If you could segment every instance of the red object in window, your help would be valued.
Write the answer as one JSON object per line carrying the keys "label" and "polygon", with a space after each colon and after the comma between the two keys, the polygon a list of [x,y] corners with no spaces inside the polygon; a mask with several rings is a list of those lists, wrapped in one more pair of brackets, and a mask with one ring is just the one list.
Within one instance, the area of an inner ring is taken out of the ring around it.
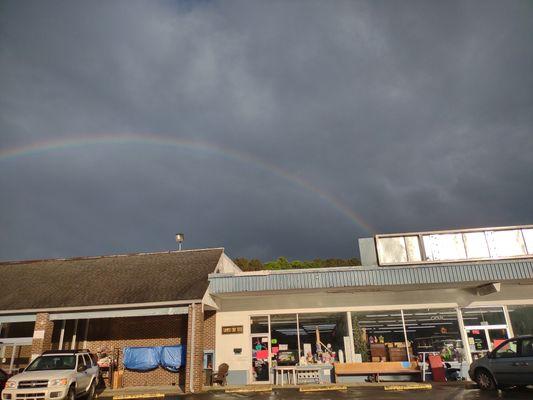
{"label": "red object in window", "polygon": [[493,342],[493,348],[495,348],[499,346],[499,345],[505,341],[505,339],[494,339]]}
{"label": "red object in window", "polygon": [[428,360],[432,373],[433,381],[438,382],[445,382],[446,380],[446,375],[444,365],[442,361],[442,359],[440,355],[430,355],[428,356]]}
{"label": "red object in window", "polygon": [[480,333],[480,331],[478,330],[472,330],[472,334],[477,335],[481,334]]}
{"label": "red object in window", "polygon": [[260,350],[262,351],[257,351],[256,355],[256,359],[258,359],[263,360],[268,358],[268,350]]}

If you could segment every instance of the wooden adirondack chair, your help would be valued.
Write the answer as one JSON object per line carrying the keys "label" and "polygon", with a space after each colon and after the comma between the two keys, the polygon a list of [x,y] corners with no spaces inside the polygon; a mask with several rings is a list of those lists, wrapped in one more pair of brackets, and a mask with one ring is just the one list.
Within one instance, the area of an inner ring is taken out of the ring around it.
{"label": "wooden adirondack chair", "polygon": [[229,366],[229,365],[225,363],[221,363],[223,364],[220,364],[217,372],[212,375],[212,384],[217,383],[218,383],[222,386],[224,386],[227,384],[226,379],[228,374]]}

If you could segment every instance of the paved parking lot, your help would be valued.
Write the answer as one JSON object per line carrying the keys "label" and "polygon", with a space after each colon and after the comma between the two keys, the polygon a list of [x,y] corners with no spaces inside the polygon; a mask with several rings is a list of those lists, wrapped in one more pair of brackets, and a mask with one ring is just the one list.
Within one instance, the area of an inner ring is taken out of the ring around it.
{"label": "paved parking lot", "polygon": [[173,399],[202,400],[231,400],[236,399],[245,400],[249,399],[258,400],[331,400],[354,399],[389,400],[481,400],[504,399],[533,399],[533,389],[511,390],[506,391],[484,392],[477,389],[466,389],[462,387],[450,387],[440,386],[429,390],[424,390],[397,392],[391,392],[385,391],[381,388],[363,389],[357,388],[349,389],[346,391],[326,392],[301,393],[296,390],[275,390],[266,393],[234,394],[229,394],[221,392],[206,393],[193,395],[187,395],[176,397]]}

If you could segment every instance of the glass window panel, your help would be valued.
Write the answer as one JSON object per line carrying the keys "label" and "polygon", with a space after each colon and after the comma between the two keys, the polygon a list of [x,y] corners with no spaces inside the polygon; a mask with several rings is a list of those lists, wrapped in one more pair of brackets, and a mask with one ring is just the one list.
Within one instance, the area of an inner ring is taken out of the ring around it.
{"label": "glass window panel", "polygon": [[297,325],[296,314],[291,314],[287,315],[270,315],[271,333],[271,342],[272,364],[274,366],[280,366],[295,365],[299,360],[298,337],[298,329]]}
{"label": "glass window panel", "polygon": [[[360,354],[363,362],[368,361],[390,361],[391,357],[398,361],[407,360],[407,354],[405,351],[405,339],[404,335],[401,314],[401,310],[395,311],[383,311],[351,312],[353,334],[354,338],[354,351],[356,355]],[[397,359],[402,357],[402,360]]]}
{"label": "glass window panel", "polygon": [[[430,245],[425,247],[426,253],[431,260],[437,261],[466,259],[466,255],[463,241],[462,234],[439,234],[435,235],[424,236],[424,242]],[[428,246],[430,250],[428,255]]]}
{"label": "glass window panel", "polygon": [[508,306],[508,310],[511,322],[513,328],[513,332],[515,336],[531,334],[533,333],[533,305],[525,306],[517,305],[515,306]]}
{"label": "glass window panel", "polygon": [[412,353],[422,361],[423,356],[425,358],[425,353],[436,353],[440,355],[444,361],[462,361],[465,356],[457,317],[457,313],[455,309],[429,309],[404,310],[404,316],[408,341],[412,347]]}
{"label": "glass window panel", "polygon": [[521,342],[521,357],[533,357],[533,339],[529,338],[523,338]]}
{"label": "glass window panel", "polygon": [[268,342],[269,340],[268,335],[256,335],[251,338],[252,354],[252,380],[256,382],[268,382],[270,378],[269,377],[269,364],[268,360],[269,356],[268,347]]}
{"label": "glass window panel", "polygon": [[409,261],[421,261],[421,255],[419,241],[418,236],[406,236],[405,239],[406,248]]}
{"label": "glass window panel", "polygon": [[485,329],[466,329],[467,335],[469,348],[474,358],[474,359],[479,357],[486,353],[489,349]]}
{"label": "glass window panel", "polygon": [[520,230],[509,230],[507,231],[487,231],[486,233],[492,257],[504,257],[525,255],[526,253],[525,247]]}
{"label": "glass window panel", "polygon": [[464,234],[464,239],[467,253],[467,257],[471,259],[474,258],[489,258],[490,254],[484,232],[469,232]]}
{"label": "glass window panel", "polygon": [[380,264],[390,264],[406,262],[408,261],[407,256],[405,245],[404,237],[395,237],[393,238],[377,238],[377,247],[379,258]]}
{"label": "glass window panel", "polygon": [[1,324],[0,338],[9,338],[28,337],[32,337],[34,333],[35,322],[12,322],[10,323],[5,323]]}
{"label": "glass window panel", "polygon": [[268,333],[268,317],[266,316],[255,316],[251,317],[251,333]]}
{"label": "glass window panel", "polygon": [[348,336],[346,317],[346,313],[317,313],[315,314],[298,314],[300,330],[300,338],[302,357],[306,357],[304,362],[311,363],[318,362],[331,363],[338,360],[339,349],[345,354],[344,347],[344,336]]}
{"label": "glass window panel", "polygon": [[533,254],[533,229],[522,229],[522,231],[525,242],[527,248],[528,254]]}
{"label": "glass window panel", "polygon": [[477,308],[466,308],[462,309],[463,319],[465,327],[466,326],[493,325],[505,325],[506,323],[505,318],[502,307],[481,307]]}

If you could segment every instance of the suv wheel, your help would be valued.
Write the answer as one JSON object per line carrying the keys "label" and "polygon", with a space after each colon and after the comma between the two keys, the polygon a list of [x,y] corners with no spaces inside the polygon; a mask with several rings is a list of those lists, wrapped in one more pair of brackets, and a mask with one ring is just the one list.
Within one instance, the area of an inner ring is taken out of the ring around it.
{"label": "suv wheel", "polygon": [[93,400],[95,395],[96,385],[94,381],[93,381],[87,393],[87,395],[86,400]]}
{"label": "suv wheel", "polygon": [[67,395],[65,400],[76,400],[76,394],[75,389],[74,387],[70,387],[70,388]]}
{"label": "suv wheel", "polygon": [[475,380],[481,390],[494,390],[496,389],[496,385],[494,380],[490,373],[486,370],[485,369],[481,369],[476,372],[475,376]]}

